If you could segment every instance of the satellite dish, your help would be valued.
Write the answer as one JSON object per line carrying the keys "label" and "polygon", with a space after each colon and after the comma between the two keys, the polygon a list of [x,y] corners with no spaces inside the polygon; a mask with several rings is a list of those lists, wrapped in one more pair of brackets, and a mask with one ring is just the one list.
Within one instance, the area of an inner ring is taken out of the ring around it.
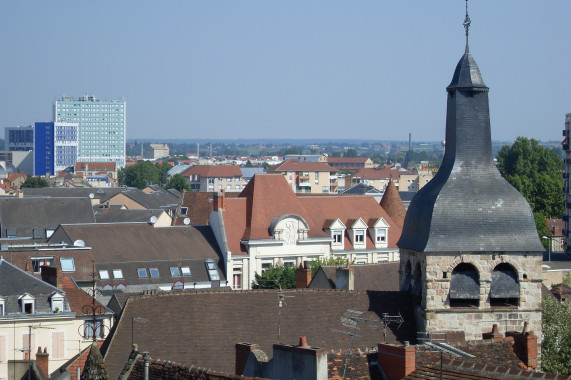
{"label": "satellite dish", "polygon": [[186,225],[189,225],[190,223],[190,219],[187,217],[186,217],[183,222],[185,226]]}
{"label": "satellite dish", "polygon": [[75,240],[77,241],[73,241],[75,242],[73,243],[75,247],[85,247],[85,242],[82,240]]}
{"label": "satellite dish", "polygon": [[93,199],[94,198],[94,194],[92,193],[90,193],[89,196],[90,199]]}
{"label": "satellite dish", "polygon": [[158,218],[155,216],[151,216],[150,221],[149,219],[149,223],[153,225],[157,222]]}

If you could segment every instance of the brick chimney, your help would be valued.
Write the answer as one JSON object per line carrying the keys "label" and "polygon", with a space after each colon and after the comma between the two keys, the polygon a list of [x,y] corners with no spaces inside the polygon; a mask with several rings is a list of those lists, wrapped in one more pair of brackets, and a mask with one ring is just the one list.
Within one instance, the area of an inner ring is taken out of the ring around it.
{"label": "brick chimney", "polygon": [[235,352],[236,356],[235,361],[235,374],[239,376],[243,376],[242,375],[250,354],[254,350],[259,350],[260,346],[256,344],[242,343],[235,343]]}
{"label": "brick chimney", "polygon": [[62,282],[62,278],[63,274],[61,268],[62,267],[58,267],[46,265],[41,265],[41,277],[44,282],[48,283],[53,286],[57,287],[59,289],[63,288]]}
{"label": "brick chimney", "polygon": [[535,369],[538,367],[538,337],[531,331],[527,331],[528,322],[524,322],[524,327],[522,333],[512,332],[506,332],[506,336],[510,336],[514,338],[519,344],[521,348],[522,352],[518,355],[522,361],[526,364],[528,368]]}
{"label": "brick chimney", "polygon": [[213,203],[213,209],[214,211],[223,210],[225,209],[225,191],[221,189],[221,192],[217,193],[214,194]]}
{"label": "brick chimney", "polygon": [[49,359],[49,355],[47,352],[47,348],[44,348],[44,350],[42,353],[41,347],[38,347],[38,351],[36,353],[36,362],[39,368],[43,371],[45,375],[49,375],[48,365]]}
{"label": "brick chimney", "polygon": [[415,348],[409,345],[406,341],[404,346],[396,346],[385,344],[378,344],[378,355],[377,353],[378,362],[385,374],[388,380],[393,380],[400,379],[408,375],[415,370]]}
{"label": "brick chimney", "polygon": [[337,268],[336,273],[336,289],[354,290],[354,270],[349,267],[349,261],[347,261],[346,267],[341,267]]}
{"label": "brick chimney", "polygon": [[308,287],[312,280],[312,272],[308,261],[304,261],[299,267],[296,272],[296,288],[300,289],[304,288],[308,288]]}

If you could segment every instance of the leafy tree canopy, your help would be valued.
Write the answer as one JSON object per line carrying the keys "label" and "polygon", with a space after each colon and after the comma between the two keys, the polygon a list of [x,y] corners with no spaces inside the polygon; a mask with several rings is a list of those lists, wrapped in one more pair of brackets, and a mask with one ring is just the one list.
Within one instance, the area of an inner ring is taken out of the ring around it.
{"label": "leafy tree canopy", "polygon": [[21,188],[38,188],[49,187],[49,183],[43,178],[38,176],[31,176],[27,177],[23,184],[22,183]]}
{"label": "leafy tree canopy", "polygon": [[173,176],[172,176],[166,185],[166,188],[169,189],[173,188],[181,192],[184,190],[190,190],[190,186],[189,185],[181,174],[180,173]]}
{"label": "leafy tree canopy", "polygon": [[131,187],[135,187],[142,189],[151,184],[157,184],[161,186],[165,185],[167,181],[167,172],[173,167],[167,162],[153,163],[149,161],[140,160],[134,165],[120,169],[118,173],[119,184]]}
{"label": "leafy tree canopy", "polygon": [[[331,256],[327,258],[319,258],[316,260],[312,260],[309,264],[312,271],[312,278],[316,274],[320,266],[339,266],[346,265],[347,261],[347,259],[342,257],[335,257]],[[349,264],[354,264],[354,259],[351,263]]]}
{"label": "leafy tree canopy", "polygon": [[557,374],[563,374],[567,375],[571,374],[571,305],[567,302],[559,303],[554,297],[545,296],[542,303],[543,309],[542,329],[543,331],[543,339],[541,347],[542,355],[542,369],[547,372]]}
{"label": "leafy tree canopy", "polygon": [[255,273],[255,278],[252,284],[252,289],[279,289],[281,284],[281,289],[294,289],[296,286],[296,268],[292,266],[273,266],[263,272],[265,273],[261,274]]}
{"label": "leafy tree canopy", "polygon": [[524,137],[518,137],[512,146],[502,146],[497,156],[499,169],[503,177],[523,195],[530,205],[534,213],[542,213],[544,217],[555,218],[560,218],[563,213],[564,195],[561,189],[564,184],[561,173],[563,163],[556,151],[542,147],[535,139],[528,139]]}

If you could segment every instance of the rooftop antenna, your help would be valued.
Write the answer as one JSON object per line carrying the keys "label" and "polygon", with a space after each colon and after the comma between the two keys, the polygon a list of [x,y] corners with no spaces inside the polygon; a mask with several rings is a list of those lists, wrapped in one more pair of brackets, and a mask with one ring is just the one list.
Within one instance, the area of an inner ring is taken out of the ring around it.
{"label": "rooftop antenna", "polygon": [[341,322],[343,326],[354,329],[350,332],[332,329],[332,331],[338,332],[344,334],[351,335],[351,341],[349,351],[345,363],[342,380],[344,380],[346,375],[346,371],[348,366],[349,359],[351,355],[355,336],[361,336],[356,334],[356,330],[359,329],[359,323],[362,322],[366,323],[369,322],[379,322],[379,320],[375,319],[361,318],[363,312],[351,309],[347,309],[341,317]]}
{"label": "rooftop antenna", "polygon": [[470,18],[468,14],[468,0],[466,0],[466,12],[465,19],[463,23],[465,29],[466,41],[466,47],[465,52],[468,53],[469,53],[469,47],[468,43],[469,37],[469,28],[471,24],[471,22]]}

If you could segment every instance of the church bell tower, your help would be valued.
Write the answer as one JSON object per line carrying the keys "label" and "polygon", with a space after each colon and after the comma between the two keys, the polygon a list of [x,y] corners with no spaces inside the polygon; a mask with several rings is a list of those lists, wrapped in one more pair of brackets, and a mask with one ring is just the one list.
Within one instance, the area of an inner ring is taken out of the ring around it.
{"label": "church bell tower", "polygon": [[496,167],[492,156],[488,91],[475,61],[469,52],[468,39],[470,21],[467,4],[464,24],[466,36],[465,51],[457,65],[451,82],[447,88],[447,106],[445,154],[437,175],[419,191],[409,206],[400,240],[400,290],[413,293],[416,300],[416,316],[418,329],[427,333],[463,331],[467,339],[482,339],[482,334],[490,331],[491,324],[497,324],[502,331],[521,331],[525,322],[537,335],[541,334],[541,305],[542,255],[544,250],[537,233],[532,211],[524,197],[502,177]]}

